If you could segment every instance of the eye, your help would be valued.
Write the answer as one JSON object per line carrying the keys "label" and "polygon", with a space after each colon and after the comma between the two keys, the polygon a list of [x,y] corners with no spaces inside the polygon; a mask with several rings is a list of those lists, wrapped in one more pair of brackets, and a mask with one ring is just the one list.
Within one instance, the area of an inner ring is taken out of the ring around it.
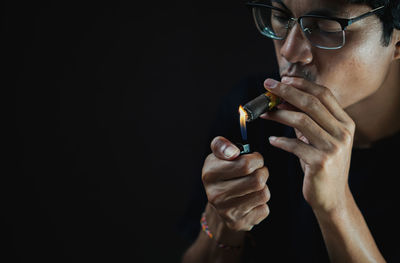
{"label": "eye", "polygon": [[324,19],[319,19],[314,27],[326,32],[337,32],[342,31],[341,25],[336,21],[332,20]]}
{"label": "eye", "polygon": [[289,19],[288,16],[281,12],[277,11],[273,11],[272,14],[272,19],[274,23],[287,24]]}

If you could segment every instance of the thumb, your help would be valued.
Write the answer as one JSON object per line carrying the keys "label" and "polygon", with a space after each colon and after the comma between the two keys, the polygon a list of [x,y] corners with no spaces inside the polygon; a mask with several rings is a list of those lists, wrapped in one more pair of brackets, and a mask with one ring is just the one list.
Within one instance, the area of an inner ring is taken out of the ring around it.
{"label": "thumb", "polygon": [[218,158],[222,160],[232,160],[236,158],[240,153],[240,149],[227,139],[221,136],[217,136],[212,140],[211,145],[211,149],[214,155]]}

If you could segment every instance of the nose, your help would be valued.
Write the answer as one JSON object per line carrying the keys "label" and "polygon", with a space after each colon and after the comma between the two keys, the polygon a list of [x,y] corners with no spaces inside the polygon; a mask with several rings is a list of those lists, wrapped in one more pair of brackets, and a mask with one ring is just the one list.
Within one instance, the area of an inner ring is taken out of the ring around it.
{"label": "nose", "polygon": [[288,34],[280,48],[280,55],[284,57],[287,61],[292,63],[307,64],[311,63],[313,59],[312,46],[306,38],[303,33],[299,24],[298,23],[294,23],[293,27],[289,30]]}

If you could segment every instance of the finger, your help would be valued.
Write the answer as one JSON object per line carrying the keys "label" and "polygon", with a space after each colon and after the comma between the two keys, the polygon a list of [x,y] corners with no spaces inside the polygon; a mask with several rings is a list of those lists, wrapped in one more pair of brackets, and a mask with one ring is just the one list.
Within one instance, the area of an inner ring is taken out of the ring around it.
{"label": "finger", "polygon": [[[312,94],[306,92],[292,86],[269,79],[265,81],[266,88],[283,99],[287,102],[296,107],[305,113],[309,116],[324,129],[329,133],[335,135],[338,133],[338,126],[339,122],[329,111],[321,101],[317,97]],[[322,87],[315,84],[313,84],[313,89],[322,89]]]}
{"label": "finger", "polygon": [[301,111],[301,110],[288,103],[285,101],[282,103],[277,105],[276,108],[278,109],[282,109],[294,111]]}
{"label": "finger", "polygon": [[202,172],[203,181],[208,182],[212,182],[229,180],[246,176],[251,174],[258,169],[264,167],[264,161],[262,155],[257,152],[240,156],[232,161],[218,159],[214,154],[210,154],[206,159]]}
{"label": "finger", "polygon": [[307,144],[311,144],[310,143],[308,140],[299,130],[295,129],[294,128],[296,136],[299,140],[300,140]]}
{"label": "finger", "polygon": [[263,118],[266,119],[275,121],[294,128],[300,131],[312,145],[319,149],[328,149],[332,145],[331,141],[333,138],[324,130],[319,126],[307,115],[303,113],[284,110],[276,110],[278,111],[270,112],[264,114]]}
{"label": "finger", "polygon": [[264,184],[264,188],[259,191],[253,192],[246,195],[226,200],[220,203],[215,204],[219,209],[224,210],[231,210],[235,211],[236,215],[244,215],[250,212],[253,208],[266,203],[270,200],[270,192],[268,186]]}
{"label": "finger", "polygon": [[248,176],[227,181],[223,181],[218,184],[219,189],[222,193],[219,199],[224,201],[238,197],[244,196],[249,194],[260,191],[264,188],[268,179],[269,175],[268,169],[266,167],[262,167],[254,172],[254,173]]}
{"label": "finger", "polygon": [[316,162],[319,161],[315,159],[322,157],[320,156],[322,156],[321,152],[300,140],[298,139],[289,138],[283,137],[276,137],[272,136],[268,138],[272,146],[274,146],[281,149],[294,154],[300,159],[304,161],[307,164],[311,165]]}
{"label": "finger", "polygon": [[256,225],[257,225],[261,222],[266,218],[267,218],[270,213],[269,206],[266,204],[262,204],[256,207],[255,207],[238,222],[246,227],[247,225],[246,230],[249,231]]}
{"label": "finger", "polygon": [[348,122],[350,117],[341,106],[329,88],[324,87],[311,82],[306,80],[302,78],[292,77],[283,77],[281,81],[286,84],[297,88],[318,98],[321,102],[336,119],[342,122]]}
{"label": "finger", "polygon": [[212,140],[211,145],[211,149],[214,155],[218,158],[222,160],[232,160],[239,156],[240,152],[239,148],[237,147],[231,142],[227,139],[221,136],[217,136]]}

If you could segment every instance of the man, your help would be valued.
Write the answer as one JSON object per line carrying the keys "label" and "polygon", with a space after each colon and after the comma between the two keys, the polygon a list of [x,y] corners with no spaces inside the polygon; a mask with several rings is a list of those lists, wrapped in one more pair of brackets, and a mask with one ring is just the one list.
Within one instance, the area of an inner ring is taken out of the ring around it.
{"label": "man", "polygon": [[[398,198],[394,182],[400,174],[396,163],[400,137],[400,4],[398,0],[353,1],[323,0],[278,0],[249,2],[257,26],[262,34],[273,39],[281,80],[267,79],[260,84],[267,90],[286,101],[275,111],[264,114],[254,124],[250,122],[250,144],[257,152],[239,156],[239,150],[233,142],[238,139],[234,130],[238,128],[230,122],[238,106],[266,91],[257,89],[259,81],[251,80],[235,91],[228,100],[214,133],[218,136],[211,141],[211,154],[205,159],[201,177],[205,195],[203,202],[200,194],[194,199],[205,206],[194,203],[187,219],[186,230],[197,235],[183,256],[183,262],[383,262],[400,262],[400,256],[395,245],[399,228],[397,217]],[[198,227],[194,230],[189,230],[194,218]],[[201,218],[202,231],[198,223]]]}

